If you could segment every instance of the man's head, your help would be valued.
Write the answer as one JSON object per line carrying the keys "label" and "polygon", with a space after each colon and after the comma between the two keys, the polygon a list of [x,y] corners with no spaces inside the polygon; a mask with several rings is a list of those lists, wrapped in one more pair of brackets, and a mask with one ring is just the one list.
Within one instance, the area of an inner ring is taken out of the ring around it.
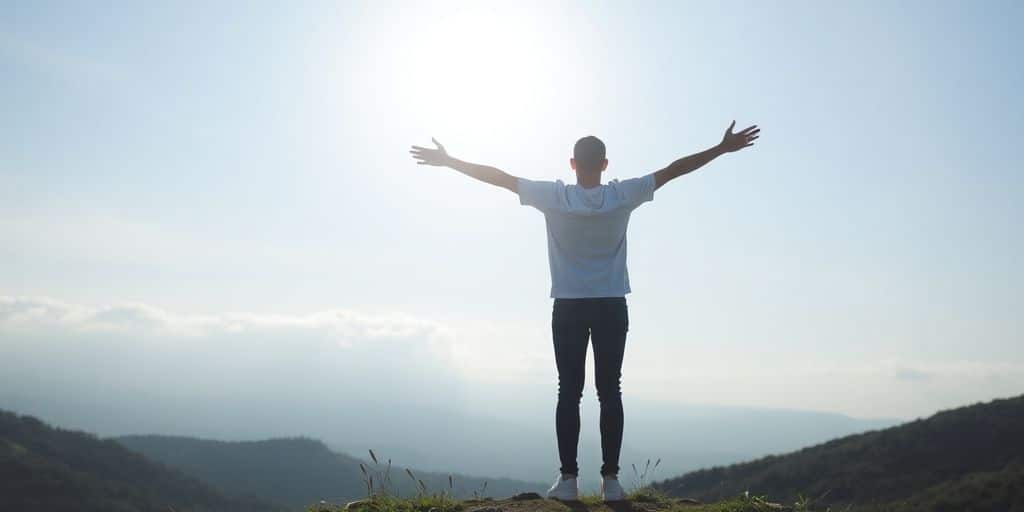
{"label": "man's head", "polygon": [[598,174],[607,168],[608,161],[606,157],[606,149],[604,144],[601,140],[594,136],[585,136],[577,141],[574,147],[573,156],[570,160],[570,166],[579,173],[588,173]]}

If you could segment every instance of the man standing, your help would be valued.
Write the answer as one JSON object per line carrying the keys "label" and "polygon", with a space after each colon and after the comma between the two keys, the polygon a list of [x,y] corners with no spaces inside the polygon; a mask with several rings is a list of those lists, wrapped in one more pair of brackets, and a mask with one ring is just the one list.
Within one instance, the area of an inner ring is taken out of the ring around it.
{"label": "man standing", "polygon": [[617,478],[623,433],[623,413],[620,384],[625,343],[629,322],[625,295],[631,292],[627,269],[626,234],[630,213],[642,203],[653,200],[653,192],[668,181],[701,167],[720,155],[750,146],[760,136],[756,124],[734,134],[734,120],[718,144],[704,151],[681,158],[664,168],[639,177],[601,184],[601,175],[608,163],[604,142],[593,136],[583,137],[576,142],[570,164],[576,175],[576,183],[567,185],[562,180],[538,181],[517,177],[493,167],[465,162],[450,156],[439,142],[433,139],[436,149],[413,146],[410,152],[419,164],[449,167],[482,181],[508,189],[519,196],[520,204],[534,207],[545,215],[549,264],[553,304],[551,326],[559,382],[555,422],[561,474],[547,492],[549,499],[578,500],[577,450],[580,431],[579,406],[583,391],[588,339],[593,342],[596,387],[599,401],[602,457],[600,492],[604,501],[623,501],[625,493]]}

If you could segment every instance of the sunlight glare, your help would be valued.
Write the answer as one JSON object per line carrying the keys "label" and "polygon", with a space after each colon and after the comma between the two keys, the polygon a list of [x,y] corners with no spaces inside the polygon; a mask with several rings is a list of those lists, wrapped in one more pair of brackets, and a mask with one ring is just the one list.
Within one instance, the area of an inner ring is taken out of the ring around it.
{"label": "sunlight glare", "polygon": [[409,112],[417,118],[427,121],[440,133],[460,133],[472,137],[484,137],[498,133],[521,130],[542,121],[544,115],[556,110],[554,102],[557,91],[551,84],[557,72],[545,33],[521,13],[495,13],[478,7],[472,10],[464,10],[445,17],[437,23],[423,25],[420,32],[411,37],[409,47],[410,71],[402,92]]}

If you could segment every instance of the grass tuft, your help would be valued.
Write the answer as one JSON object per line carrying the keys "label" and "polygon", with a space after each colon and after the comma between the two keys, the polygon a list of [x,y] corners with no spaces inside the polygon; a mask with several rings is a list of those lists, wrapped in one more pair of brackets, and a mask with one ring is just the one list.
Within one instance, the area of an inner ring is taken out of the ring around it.
{"label": "grass tuft", "polygon": [[663,491],[649,486],[634,489],[626,493],[627,499],[634,502],[649,503],[668,506],[674,502],[673,498]]}
{"label": "grass tuft", "polygon": [[375,495],[369,498],[353,502],[352,506],[346,509],[346,505],[332,505],[322,504],[308,508],[309,512],[338,512],[347,510],[349,512],[460,512],[466,508],[462,501],[454,500],[445,494],[434,494],[406,498],[402,498],[391,495]]}

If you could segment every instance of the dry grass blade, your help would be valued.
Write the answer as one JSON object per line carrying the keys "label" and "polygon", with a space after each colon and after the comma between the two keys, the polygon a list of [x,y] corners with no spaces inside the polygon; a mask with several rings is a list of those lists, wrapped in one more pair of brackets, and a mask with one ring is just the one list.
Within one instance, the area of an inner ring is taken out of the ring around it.
{"label": "dry grass blade", "polygon": [[379,463],[372,449],[369,449],[369,452],[371,457],[375,464]]}
{"label": "dry grass blade", "polygon": [[413,474],[409,468],[406,468],[405,471],[411,479],[415,482],[416,480],[415,476]]}

